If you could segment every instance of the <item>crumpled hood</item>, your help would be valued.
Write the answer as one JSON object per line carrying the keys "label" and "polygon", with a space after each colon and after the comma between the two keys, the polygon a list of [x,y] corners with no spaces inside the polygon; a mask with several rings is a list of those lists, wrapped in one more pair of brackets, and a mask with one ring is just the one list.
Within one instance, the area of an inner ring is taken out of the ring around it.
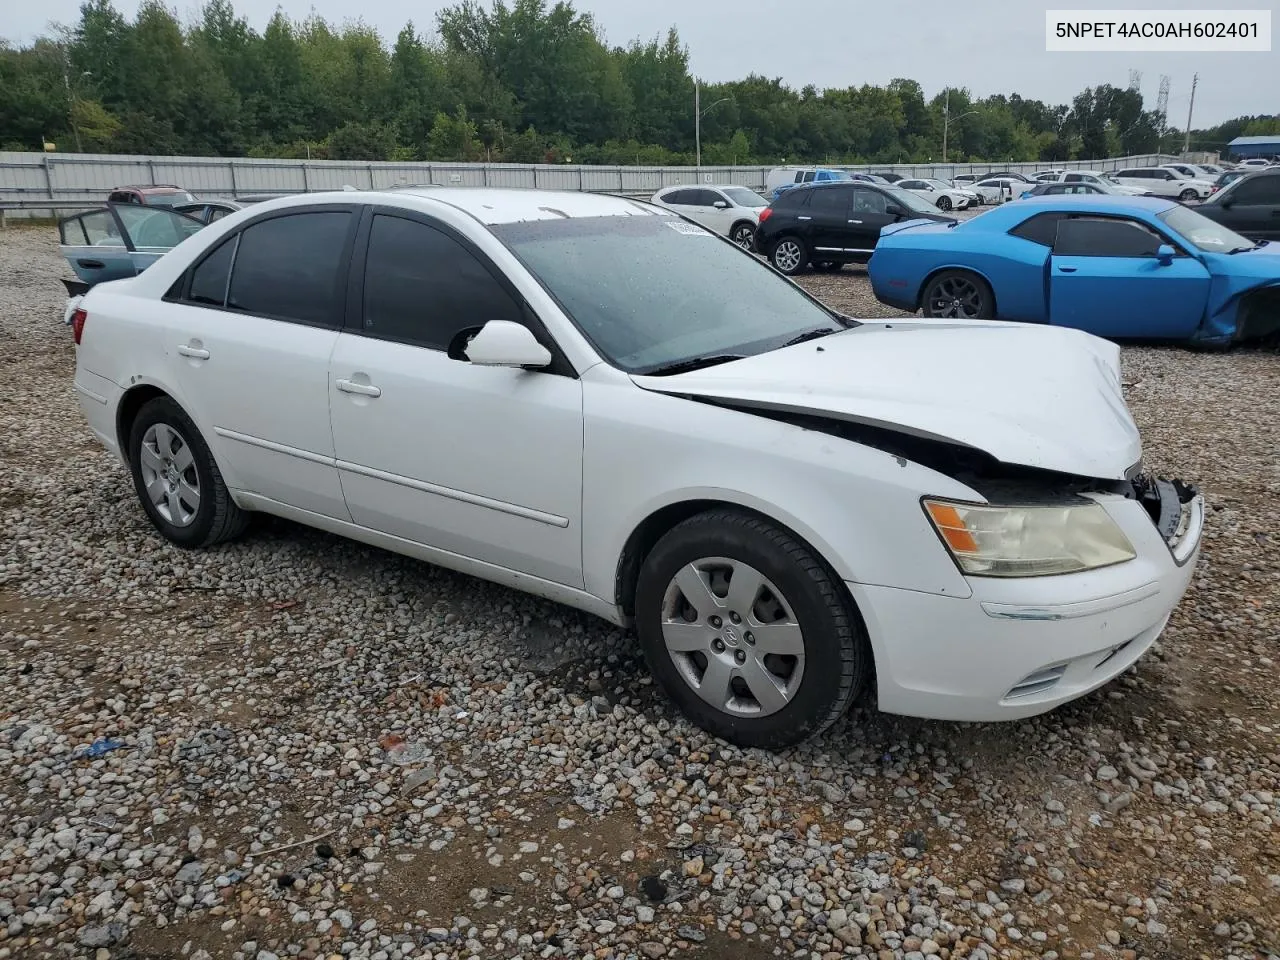
{"label": "crumpled hood", "polygon": [[676,395],[722,399],[747,407],[833,417],[976,448],[1005,463],[1103,479],[1121,479],[1141,457],[1140,435],[1124,402],[1119,375],[1119,349],[1113,343],[1073,330],[1011,323],[921,320],[875,322],[807,343],[675,376],[632,376],[641,388]]}

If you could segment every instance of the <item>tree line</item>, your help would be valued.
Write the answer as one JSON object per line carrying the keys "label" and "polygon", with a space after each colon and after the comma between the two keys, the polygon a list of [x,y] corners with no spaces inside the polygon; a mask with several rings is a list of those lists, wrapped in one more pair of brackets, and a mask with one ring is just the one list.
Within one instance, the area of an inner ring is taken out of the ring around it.
{"label": "tree line", "polygon": [[[60,150],[116,153],[348,159],[665,164],[692,164],[695,150],[694,84],[687,50],[673,27],[663,36],[610,47],[591,15],[569,2],[465,0],[440,12],[429,33],[408,22],[389,47],[374,29],[359,20],[336,26],[315,15],[297,22],[278,11],[260,34],[225,0],[210,0],[189,25],[158,0],[146,0],[131,22],[107,0],[87,0],[77,22],[21,48],[0,41],[0,150],[39,150],[50,141]],[[954,87],[929,98],[914,79],[819,90],[754,73],[741,80],[702,85],[702,162],[713,165],[788,162],[865,163],[940,162],[945,111],[949,115],[948,158],[953,161],[1059,161],[1177,150],[1183,135],[1166,129],[1138,92],[1105,84],[1083,90],[1068,104],[1051,105],[1015,94],[978,98]],[[1193,136],[1197,149],[1219,149],[1236,134],[1280,132],[1280,117],[1242,117]]]}

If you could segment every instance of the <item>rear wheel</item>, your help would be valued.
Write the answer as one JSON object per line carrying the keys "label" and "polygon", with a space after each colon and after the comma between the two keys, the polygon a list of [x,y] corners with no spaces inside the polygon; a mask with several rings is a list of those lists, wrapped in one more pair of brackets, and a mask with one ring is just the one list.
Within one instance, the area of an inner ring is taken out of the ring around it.
{"label": "rear wheel", "polygon": [[834,722],[861,690],[870,667],[867,640],[838,579],[806,545],[762,518],[730,509],[702,513],[674,527],[655,546],[642,565],[636,593],[636,627],[649,668],[662,688],[693,722],[717,737],[745,746],[775,749],[801,742]]}
{"label": "rear wheel", "polygon": [[994,297],[986,281],[972,272],[960,270],[950,270],[938,274],[927,283],[922,299],[923,314],[928,317],[970,319],[994,319]]}
{"label": "rear wheel", "polygon": [[810,259],[804,242],[793,236],[783,236],[774,246],[770,256],[773,266],[785,275],[792,276],[801,272]]}
{"label": "rear wheel", "polygon": [[158,397],[143,405],[131,427],[128,444],[129,461],[136,491],[145,513],[165,538],[182,547],[206,547],[237,536],[247,527],[248,515],[233,502],[211,453],[195,425],[180,407],[169,397]]}
{"label": "rear wheel", "polygon": [[750,251],[754,249],[754,241],[755,231],[751,224],[747,223],[741,223],[734,226],[730,232],[730,238],[732,242],[746,250]]}
{"label": "rear wheel", "polygon": [[1180,201],[1185,203],[1196,200],[1198,198],[1198,194],[1194,189],[1188,188],[1181,192],[1178,198]]}

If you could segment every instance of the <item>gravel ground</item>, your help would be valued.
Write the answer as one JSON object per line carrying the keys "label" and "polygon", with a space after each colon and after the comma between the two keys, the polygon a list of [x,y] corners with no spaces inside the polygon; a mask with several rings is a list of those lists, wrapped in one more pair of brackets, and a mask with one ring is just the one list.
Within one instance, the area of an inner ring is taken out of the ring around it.
{"label": "gravel ground", "polygon": [[[1275,351],[1196,354],[1174,349],[1126,348],[1126,388],[1154,464],[1203,483],[1211,509],[1201,570],[1154,653],[1110,687],[1044,718],[1010,725],[959,725],[890,718],[861,707],[817,741],[779,756],[727,747],[689,726],[651,689],[630,636],[567,609],[283,522],[262,519],[242,542],[198,554],[165,545],[146,523],[125,474],[91,441],[72,396],[73,349],[60,317],[62,267],[50,229],[17,228],[0,235],[0,366],[9,385],[0,400],[0,664],[7,692],[0,714],[0,958],[542,957],[868,958],[1241,958],[1280,951],[1280,723],[1275,664],[1280,633],[1280,367]],[[804,282],[853,315],[880,314],[860,267]]]}

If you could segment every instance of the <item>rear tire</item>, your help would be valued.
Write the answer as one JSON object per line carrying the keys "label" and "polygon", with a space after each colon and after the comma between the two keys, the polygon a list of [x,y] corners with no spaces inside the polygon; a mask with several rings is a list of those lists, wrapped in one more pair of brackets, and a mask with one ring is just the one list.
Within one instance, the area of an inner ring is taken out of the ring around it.
{"label": "rear tire", "polygon": [[193,422],[173,400],[166,396],[154,398],[142,406],[130,429],[128,443],[128,458],[136,492],[145,513],[160,533],[172,543],[185,548],[207,547],[239,536],[248,525],[249,515],[234,503],[208,447]]}
{"label": "rear tire", "polygon": [[701,513],[676,526],[660,539],[642,563],[635,599],[636,629],[651,672],[665,692],[693,722],[711,734],[741,746],[780,749],[810,738],[838,719],[864,687],[870,668],[869,646],[861,622],[837,577],[804,543],[762,518],[730,508]]}
{"label": "rear tire", "polygon": [[770,253],[770,261],[777,270],[787,276],[793,276],[801,272],[811,259],[806,244],[797,237],[788,235],[780,238],[774,245]]}
{"label": "rear tire", "polygon": [[1185,203],[1193,201],[1198,198],[1198,193],[1193,189],[1188,188],[1182,191],[1178,197],[1179,201]]}
{"label": "rear tire", "polygon": [[970,319],[993,319],[995,315],[994,297],[990,287],[984,279],[975,273],[965,270],[946,270],[929,279],[922,295],[921,306],[924,317]]}
{"label": "rear tire", "polygon": [[735,225],[731,228],[729,236],[732,242],[748,251],[754,251],[754,245],[755,231],[751,224],[747,223],[740,223]]}

